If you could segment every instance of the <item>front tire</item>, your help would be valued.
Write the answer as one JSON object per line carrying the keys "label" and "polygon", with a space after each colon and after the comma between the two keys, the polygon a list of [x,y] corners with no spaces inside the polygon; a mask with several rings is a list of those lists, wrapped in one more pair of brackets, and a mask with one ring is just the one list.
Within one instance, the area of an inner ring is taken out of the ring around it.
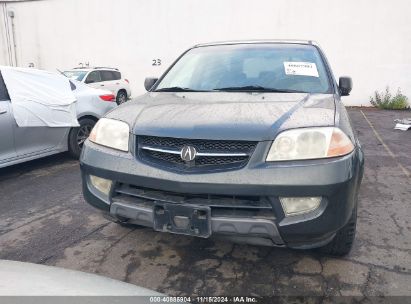
{"label": "front tire", "polygon": [[323,247],[319,248],[320,252],[326,255],[337,256],[344,256],[348,254],[352,248],[353,243],[355,238],[357,219],[357,201],[348,223],[339,230],[332,241]]}
{"label": "front tire", "polygon": [[79,120],[79,122],[80,126],[71,129],[69,134],[68,145],[68,149],[71,156],[77,159],[80,157],[80,154],[84,143],[90,134],[90,133],[96,122],[96,121],[90,118],[86,118]]}
{"label": "front tire", "polygon": [[124,90],[120,90],[117,95],[116,101],[118,105],[122,105],[121,104],[126,102],[127,100],[127,92]]}

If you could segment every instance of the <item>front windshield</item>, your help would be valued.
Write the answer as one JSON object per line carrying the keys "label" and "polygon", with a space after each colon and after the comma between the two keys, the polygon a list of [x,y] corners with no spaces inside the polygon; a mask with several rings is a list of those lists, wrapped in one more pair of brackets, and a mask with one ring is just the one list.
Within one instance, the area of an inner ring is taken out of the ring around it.
{"label": "front windshield", "polygon": [[175,64],[156,87],[154,91],[258,91],[324,93],[329,93],[331,89],[328,74],[322,59],[316,47],[310,45],[265,43],[267,44],[244,44],[197,47],[190,50]]}
{"label": "front windshield", "polygon": [[63,74],[67,77],[72,80],[82,81],[85,76],[87,73],[87,71],[64,71]]}

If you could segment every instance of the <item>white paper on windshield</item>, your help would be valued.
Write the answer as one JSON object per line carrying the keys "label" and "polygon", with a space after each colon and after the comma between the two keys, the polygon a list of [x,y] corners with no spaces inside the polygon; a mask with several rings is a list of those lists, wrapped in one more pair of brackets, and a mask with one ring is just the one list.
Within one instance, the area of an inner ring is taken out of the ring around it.
{"label": "white paper on windshield", "polygon": [[291,75],[308,76],[319,77],[318,71],[315,63],[307,62],[284,62],[285,74],[287,75]]}
{"label": "white paper on windshield", "polygon": [[28,68],[19,68],[0,66],[2,75],[10,96],[14,117],[19,127],[39,127],[43,126],[52,127],[74,127],[79,126],[76,113],[76,98],[71,89],[69,81],[65,76],[58,74],[40,70]]}

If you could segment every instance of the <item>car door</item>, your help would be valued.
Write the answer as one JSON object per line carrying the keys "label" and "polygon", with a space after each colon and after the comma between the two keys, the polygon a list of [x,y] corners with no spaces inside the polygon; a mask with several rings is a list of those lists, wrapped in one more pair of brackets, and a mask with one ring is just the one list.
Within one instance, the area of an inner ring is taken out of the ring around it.
{"label": "car door", "polygon": [[100,72],[102,83],[103,85],[99,87],[110,91],[116,96],[118,88],[117,81],[114,79],[116,78],[114,72],[110,70],[100,70]]}
{"label": "car door", "polygon": [[0,72],[0,164],[16,157],[17,155],[14,144],[13,123],[13,119],[11,110],[10,99],[5,85],[2,77]]}
{"label": "car door", "polygon": [[54,151],[63,151],[67,150],[67,138],[70,128],[66,127],[18,127],[14,120],[14,127],[15,147],[18,157],[25,157],[33,155],[46,153]]}
{"label": "car door", "polygon": [[121,79],[121,73],[118,71],[112,71],[114,79],[113,78],[113,83],[115,90],[115,96],[117,96],[117,94],[120,89],[125,89],[125,81]]}
{"label": "car door", "polygon": [[87,76],[84,82],[85,83],[91,87],[96,88],[104,88],[104,83],[102,83],[102,81],[100,71],[91,71]]}
{"label": "car door", "polygon": [[[12,122],[12,126],[14,133],[14,146],[18,158],[30,157],[34,155],[39,155],[57,152],[61,152],[67,150],[68,134],[71,128],[65,127],[49,127],[45,126],[37,127],[22,127],[18,126],[13,116]],[[12,112],[12,108],[10,105],[10,109]]]}

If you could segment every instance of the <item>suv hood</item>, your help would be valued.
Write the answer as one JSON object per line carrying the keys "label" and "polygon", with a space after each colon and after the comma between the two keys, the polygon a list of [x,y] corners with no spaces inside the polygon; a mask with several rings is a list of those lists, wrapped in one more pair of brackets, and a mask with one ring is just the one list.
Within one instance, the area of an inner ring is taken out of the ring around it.
{"label": "suv hood", "polygon": [[334,126],[335,109],[334,96],[330,94],[280,93],[242,93],[231,92],[159,93],[151,92],[121,106],[107,115],[107,117],[121,120],[126,122],[131,126],[133,134],[154,136],[221,140],[221,139],[261,141],[274,139],[281,130],[295,128],[317,126]]}

